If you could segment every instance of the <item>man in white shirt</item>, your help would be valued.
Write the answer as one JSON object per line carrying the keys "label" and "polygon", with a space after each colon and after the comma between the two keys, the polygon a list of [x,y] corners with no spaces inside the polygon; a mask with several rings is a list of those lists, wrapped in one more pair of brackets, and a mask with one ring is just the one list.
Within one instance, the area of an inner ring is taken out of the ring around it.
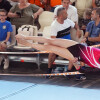
{"label": "man in white shirt", "polygon": [[75,2],[75,7],[76,7],[78,12],[79,18],[83,18],[83,14],[86,8],[92,8],[92,0],[70,0],[72,4],[73,3]]}
{"label": "man in white shirt", "polygon": [[[74,37],[76,37],[76,33],[74,31],[76,30],[72,31],[71,35],[70,36],[70,32],[69,32],[71,28],[73,28],[76,22],[77,24],[78,20],[78,17],[77,10],[74,6],[70,5],[70,0],[62,0],[62,5],[57,6],[54,11],[54,14],[56,18],[57,16],[58,9],[61,7],[64,7],[66,10],[67,14],[67,18],[70,18],[65,20],[67,21],[64,21],[64,24],[61,24],[56,20],[52,23],[51,28],[51,38],[56,38],[56,35],[58,38],[57,34],[63,32],[63,31],[67,31],[68,32],[64,32],[68,34],[64,37],[62,38],[65,39],[63,38],[70,39],[72,38],[73,40],[77,39]],[[51,68],[47,70],[49,71],[48,72],[50,71],[48,70],[52,70],[52,66],[54,61],[55,61],[56,57],[56,55],[51,53],[52,54],[49,54],[48,68]],[[68,65],[69,71],[72,67],[72,63],[69,63],[69,67]],[[76,23],[77,27],[78,27],[78,26]],[[73,21],[70,21],[71,20]]]}
{"label": "man in white shirt", "polygon": [[57,14],[57,9],[61,7],[64,7],[66,9],[68,16],[67,17],[74,22],[78,22],[78,17],[77,10],[74,6],[70,5],[70,0],[62,0],[62,5],[57,6],[54,11],[55,18]]}
{"label": "man in white shirt", "polygon": [[[75,28],[77,30],[76,35],[78,38],[79,34],[79,30],[78,25],[69,19],[67,19],[67,15],[68,15],[65,8],[63,7],[59,7],[57,10],[56,18],[53,22],[51,26],[51,38],[58,38],[67,39],[71,39],[70,33],[70,29],[73,28]],[[50,55],[49,53],[49,56],[48,69],[47,73],[51,73],[52,69],[52,65],[56,57],[56,55],[51,53]]]}

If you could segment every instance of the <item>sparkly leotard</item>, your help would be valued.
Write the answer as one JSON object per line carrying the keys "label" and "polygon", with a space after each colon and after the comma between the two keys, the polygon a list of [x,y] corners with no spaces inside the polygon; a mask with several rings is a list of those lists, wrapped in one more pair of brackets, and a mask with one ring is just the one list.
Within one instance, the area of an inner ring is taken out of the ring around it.
{"label": "sparkly leotard", "polygon": [[77,44],[75,45],[74,45],[70,47],[66,48],[72,53],[73,56],[78,58],[78,60],[84,62],[85,63],[91,67],[93,67],[100,68],[100,49],[92,47],[86,46],[81,44]]}

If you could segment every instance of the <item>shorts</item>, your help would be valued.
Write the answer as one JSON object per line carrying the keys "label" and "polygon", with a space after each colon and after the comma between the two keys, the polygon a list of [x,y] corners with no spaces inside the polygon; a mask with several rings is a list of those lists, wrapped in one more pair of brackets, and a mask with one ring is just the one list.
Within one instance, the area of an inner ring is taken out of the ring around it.
{"label": "shorts", "polygon": [[67,48],[71,53],[74,57],[78,58],[78,60],[83,62],[90,66],[91,67],[93,67],[100,68],[100,49],[92,47],[86,46],[82,44],[78,44],[71,46]]}
{"label": "shorts", "polygon": [[67,39],[71,40],[71,35],[69,34],[67,35],[66,35],[62,37],[59,38],[63,39]]}

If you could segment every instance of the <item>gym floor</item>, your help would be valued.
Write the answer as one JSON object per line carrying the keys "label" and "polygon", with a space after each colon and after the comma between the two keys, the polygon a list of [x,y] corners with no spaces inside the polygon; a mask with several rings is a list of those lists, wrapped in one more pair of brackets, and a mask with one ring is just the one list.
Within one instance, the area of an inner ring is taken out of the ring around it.
{"label": "gym floor", "polygon": [[[71,79],[68,80],[66,77],[62,76],[51,77],[50,79],[46,79],[45,77],[41,77],[23,76],[17,76],[1,75],[0,78],[0,88],[1,92],[0,93],[0,100],[36,100],[63,100],[61,99],[68,100],[88,100],[99,100],[100,96],[100,71],[93,71],[95,72],[87,73],[86,75],[87,79],[83,81],[77,81],[75,80],[75,76],[72,76]],[[9,73],[7,74],[16,73],[14,74],[19,73],[25,74],[30,73],[45,73],[45,72],[47,68],[47,64],[41,64],[40,66],[41,70],[40,71],[36,71],[37,67],[38,66],[34,63],[28,63],[14,62],[10,62],[10,66],[8,70],[4,71],[3,71],[1,67],[1,71],[0,73]]]}

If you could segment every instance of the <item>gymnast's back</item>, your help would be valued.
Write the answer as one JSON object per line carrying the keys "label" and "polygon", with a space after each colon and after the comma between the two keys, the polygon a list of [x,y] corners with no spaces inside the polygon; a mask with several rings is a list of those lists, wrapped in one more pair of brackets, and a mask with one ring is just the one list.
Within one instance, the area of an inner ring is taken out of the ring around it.
{"label": "gymnast's back", "polygon": [[81,44],[77,44],[72,46],[71,46],[67,48],[72,54],[73,56],[78,58],[78,60],[83,62],[92,67],[94,67],[99,68],[100,66],[100,49],[88,46]]}

